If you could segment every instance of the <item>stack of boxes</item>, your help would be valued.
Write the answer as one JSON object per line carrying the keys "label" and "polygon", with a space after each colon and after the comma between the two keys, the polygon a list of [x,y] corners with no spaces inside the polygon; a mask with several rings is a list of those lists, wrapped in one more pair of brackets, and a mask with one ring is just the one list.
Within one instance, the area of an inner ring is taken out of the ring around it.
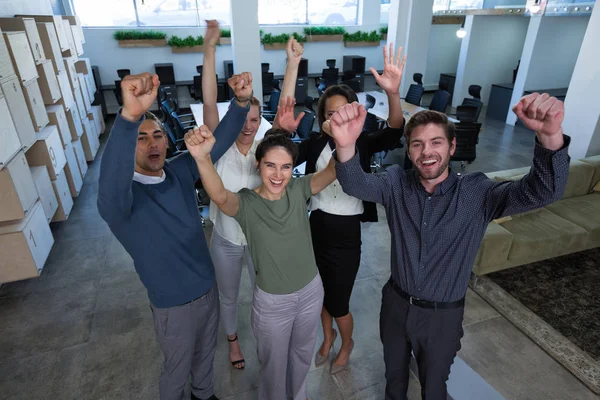
{"label": "stack of boxes", "polygon": [[17,16],[13,18],[0,18],[0,255],[0,283],[36,277],[40,274],[54,242],[49,223],[68,219],[75,198],[79,195],[87,169],[87,162],[93,161],[99,148],[99,137],[105,129],[101,106],[91,106],[96,89],[89,60],[82,57],[84,36],[78,18],[70,16]]}

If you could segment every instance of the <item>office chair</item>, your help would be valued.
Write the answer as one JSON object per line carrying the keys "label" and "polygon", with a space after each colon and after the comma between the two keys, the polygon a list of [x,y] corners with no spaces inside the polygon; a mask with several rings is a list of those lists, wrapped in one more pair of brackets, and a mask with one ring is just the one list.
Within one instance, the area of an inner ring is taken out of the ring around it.
{"label": "office chair", "polygon": [[273,90],[270,96],[266,107],[263,106],[262,115],[268,122],[273,123],[277,112],[277,108],[280,100],[281,92],[277,90]]}
{"label": "office chair", "polygon": [[314,112],[307,109],[304,110],[305,114],[299,124],[296,132],[299,139],[303,140],[309,137],[312,131],[314,123],[316,117]]}
{"label": "office chair", "polygon": [[335,67],[336,65],[336,59],[329,59],[325,61],[328,68],[322,70],[322,74],[321,77],[316,79],[316,85],[320,97],[328,87],[333,86],[338,84],[339,73],[339,69]]}
{"label": "office chair", "polygon": [[305,99],[305,104],[304,102],[305,109],[309,110],[315,114],[314,105],[315,98],[308,96]]}
{"label": "office chair", "polygon": [[455,124],[456,140],[456,148],[454,154],[451,158],[451,161],[461,161],[461,168],[465,169],[465,162],[469,164],[473,162],[476,158],[476,145],[478,140],[478,136],[481,129],[481,123],[471,122],[462,122]]}
{"label": "office chair", "polygon": [[130,69],[118,69],[117,72],[117,74],[121,80],[125,77],[131,74]]}
{"label": "office chair", "polygon": [[477,107],[476,120],[478,120],[480,114],[483,107],[483,104],[481,100],[480,94],[481,90],[481,86],[477,85],[470,85],[468,89],[469,94],[474,98],[467,98],[463,99],[462,105],[469,105]]}
{"label": "office chair", "polygon": [[113,90],[116,100],[119,105],[119,106],[123,106],[123,102],[121,88],[121,80],[117,80],[116,82],[115,80],[115,87]]}
{"label": "office chair", "polygon": [[449,103],[451,97],[449,92],[447,91],[448,87],[448,82],[442,79],[439,84],[439,89],[435,93],[429,107],[430,110],[438,111],[444,113]]}
{"label": "office chair", "polygon": [[417,84],[411,84],[405,98],[405,101],[411,104],[415,105],[420,106],[422,96],[424,92],[424,88],[422,84],[422,74],[418,73],[413,74],[413,79]]}
{"label": "office chair", "polygon": [[477,122],[477,117],[479,112],[479,108],[474,105],[458,105],[456,111],[456,118],[461,122]]}

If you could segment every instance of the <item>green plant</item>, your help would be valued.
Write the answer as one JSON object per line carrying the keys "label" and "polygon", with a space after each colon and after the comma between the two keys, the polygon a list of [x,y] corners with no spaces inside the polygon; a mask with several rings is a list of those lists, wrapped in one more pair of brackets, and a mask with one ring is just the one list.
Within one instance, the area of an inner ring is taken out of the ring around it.
{"label": "green plant", "polygon": [[[277,35],[273,35],[268,33],[261,36],[261,44],[274,44],[287,43],[291,35],[285,33]],[[292,35],[297,41],[301,43],[306,41],[306,37],[302,36],[297,33],[293,33]]]}
{"label": "green plant", "polygon": [[342,35],[346,33],[346,32],[345,28],[341,27],[310,27],[308,28],[304,28],[304,33],[307,35]]}
{"label": "green plant", "polygon": [[145,31],[125,30],[118,30],[120,31],[115,31],[113,35],[114,39],[119,41],[124,40],[156,40],[165,39],[167,35],[163,32],[149,30]]}
{"label": "green plant", "polygon": [[223,29],[219,32],[221,32],[221,37],[226,38],[230,38],[231,36],[231,30],[229,29]]}
{"label": "green plant", "polygon": [[382,40],[382,35],[377,32],[378,31],[364,32],[360,30],[356,32],[351,34],[348,33],[344,34],[344,42],[373,42]]}
{"label": "green plant", "polygon": [[180,48],[185,47],[191,47],[196,46],[203,45],[204,41],[202,36],[195,37],[189,36],[183,39],[176,36],[172,36],[167,43],[169,46],[174,47]]}
{"label": "green plant", "polygon": [[388,32],[388,28],[386,25],[385,27],[381,27],[379,31],[382,35],[385,34],[389,33]]}

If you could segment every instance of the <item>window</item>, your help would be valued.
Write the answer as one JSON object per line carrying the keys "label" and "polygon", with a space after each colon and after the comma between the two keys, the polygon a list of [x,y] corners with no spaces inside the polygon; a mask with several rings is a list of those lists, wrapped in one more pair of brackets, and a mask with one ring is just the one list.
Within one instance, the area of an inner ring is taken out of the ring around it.
{"label": "window", "polygon": [[105,0],[101,1],[79,0],[72,0],[74,12],[79,16],[84,26],[113,27],[130,27],[134,28],[140,26],[150,27],[159,26],[196,26],[205,25],[204,19],[217,19],[222,26],[230,25],[230,0]]}
{"label": "window", "polygon": [[389,13],[390,1],[392,0],[381,0],[380,13],[380,24],[384,25],[388,25],[389,17]]}
{"label": "window", "polygon": [[356,25],[357,21],[359,0],[259,0],[258,8],[259,10],[259,24],[264,25],[290,24],[331,25]]}

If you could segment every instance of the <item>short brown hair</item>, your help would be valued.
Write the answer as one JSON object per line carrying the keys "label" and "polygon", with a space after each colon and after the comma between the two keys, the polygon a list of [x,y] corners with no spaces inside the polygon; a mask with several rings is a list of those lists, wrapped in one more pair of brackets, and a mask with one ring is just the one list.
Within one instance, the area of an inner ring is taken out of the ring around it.
{"label": "short brown hair", "polygon": [[449,120],[447,116],[441,112],[430,110],[424,110],[418,112],[411,117],[404,130],[404,134],[406,138],[407,144],[410,144],[410,137],[414,129],[420,126],[431,124],[437,125],[444,130],[447,141],[451,144],[456,135],[455,134],[455,126],[453,122]]}
{"label": "short brown hair", "polygon": [[250,100],[250,106],[257,106],[259,110],[259,117],[262,117],[262,110],[260,102],[257,98],[253,96]]}
{"label": "short brown hair", "polygon": [[146,120],[151,120],[157,124],[160,129],[163,133],[164,134],[166,134],[166,132],[162,122],[155,114],[149,111],[146,111],[144,115]]}
{"label": "short brown hair", "polygon": [[289,137],[289,135],[286,131],[278,129],[270,129],[265,135],[265,136],[261,141],[256,150],[255,155],[258,164],[270,149],[277,147],[282,147],[291,157],[294,162],[298,155],[298,150],[297,146]]}

